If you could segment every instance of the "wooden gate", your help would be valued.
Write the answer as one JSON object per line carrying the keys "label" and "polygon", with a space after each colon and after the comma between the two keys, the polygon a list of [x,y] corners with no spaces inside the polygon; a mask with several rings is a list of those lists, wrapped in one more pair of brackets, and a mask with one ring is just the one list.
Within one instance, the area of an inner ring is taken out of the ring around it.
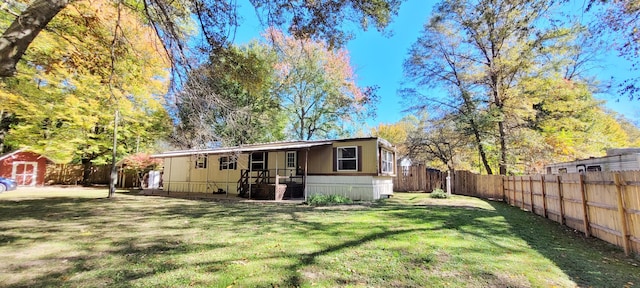
{"label": "wooden gate", "polygon": [[435,169],[427,168],[426,166],[418,164],[419,165],[405,166],[397,165],[397,170],[396,177],[394,177],[394,191],[401,192],[430,192],[438,188],[445,189],[446,181],[446,173]]}

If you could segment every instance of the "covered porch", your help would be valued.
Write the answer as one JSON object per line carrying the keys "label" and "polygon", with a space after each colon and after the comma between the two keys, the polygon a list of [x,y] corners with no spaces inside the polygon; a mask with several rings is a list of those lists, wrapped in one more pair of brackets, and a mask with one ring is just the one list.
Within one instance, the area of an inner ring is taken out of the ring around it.
{"label": "covered porch", "polygon": [[238,196],[250,199],[273,200],[296,199],[305,199],[305,175],[304,170],[298,169],[267,169],[254,171],[247,169],[242,169],[240,175],[237,185]]}

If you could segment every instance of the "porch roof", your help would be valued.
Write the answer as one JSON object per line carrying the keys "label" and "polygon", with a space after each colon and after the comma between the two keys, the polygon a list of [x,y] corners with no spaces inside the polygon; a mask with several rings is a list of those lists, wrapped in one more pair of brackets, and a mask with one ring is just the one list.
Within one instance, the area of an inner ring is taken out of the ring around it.
{"label": "porch roof", "polygon": [[306,141],[284,142],[278,142],[258,144],[254,144],[231,147],[225,147],[209,149],[185,150],[171,151],[152,155],[151,158],[166,158],[171,157],[192,155],[211,154],[225,154],[249,152],[262,151],[273,151],[307,148],[319,146],[330,145],[335,141],[325,140],[318,140],[316,141]]}

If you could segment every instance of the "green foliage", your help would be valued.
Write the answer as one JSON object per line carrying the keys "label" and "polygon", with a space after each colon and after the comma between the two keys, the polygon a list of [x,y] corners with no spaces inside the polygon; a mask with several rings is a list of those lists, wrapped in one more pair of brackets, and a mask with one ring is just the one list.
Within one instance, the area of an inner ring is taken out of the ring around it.
{"label": "green foliage", "polygon": [[[457,143],[454,154],[474,158],[460,159],[460,162],[480,162],[487,174],[493,174],[497,165],[500,173],[523,173],[525,169],[532,167],[531,173],[546,163],[602,154],[606,148],[630,145],[624,129],[602,109],[602,103],[593,98],[594,85],[588,75],[583,75],[588,58],[588,36],[584,27],[572,25],[549,25],[557,15],[552,13],[555,3],[546,1],[478,1],[444,0],[438,4],[420,37],[412,47],[405,63],[405,71],[415,86],[410,86],[402,91],[417,112],[427,108],[442,114],[434,115],[434,120],[449,122],[447,129],[441,129],[434,124],[434,130],[451,131],[447,140],[437,138],[440,133],[428,133],[417,142],[437,158],[442,158],[441,148],[432,143]],[[427,89],[436,87],[448,91],[447,97],[432,97]],[[469,153],[473,148],[477,153]]]}
{"label": "green foliage", "polygon": [[440,188],[436,188],[438,189],[434,189],[429,195],[430,198],[440,199],[444,199],[448,198],[448,196],[446,192],[442,189]]}
{"label": "green foliage", "polygon": [[344,196],[338,195],[331,195],[316,194],[309,196],[308,201],[307,201],[309,205],[314,206],[324,206],[337,205],[348,204],[352,203],[352,200]]}
{"label": "green foliage", "polygon": [[267,47],[254,42],[246,46],[240,47],[232,46],[220,49],[211,55],[208,62],[191,73],[183,89],[177,95],[177,113],[180,123],[173,138],[178,146],[186,148],[200,147],[220,143],[224,145],[237,145],[251,143],[284,140],[284,117],[280,107],[279,99],[272,93],[274,57]]}
{"label": "green foliage", "polygon": [[276,59],[272,91],[279,97],[281,105],[288,119],[287,130],[292,137],[299,140],[308,140],[314,138],[333,138],[349,134],[349,125],[364,119],[369,113],[373,113],[377,99],[376,87],[357,87],[355,74],[350,64],[348,51],[344,49],[333,50],[325,42],[306,39],[296,39],[270,27],[263,36],[273,45]]}
{"label": "green foliage", "polygon": [[[30,51],[19,64],[20,73],[13,78],[3,78],[0,83],[0,100],[3,104],[3,110],[7,111],[17,119],[7,132],[6,143],[16,147],[27,146],[60,163],[88,161],[100,164],[110,161],[115,109],[120,111],[118,142],[118,154],[122,155],[139,150],[144,151],[152,148],[157,139],[165,137],[170,123],[169,117],[162,105],[162,95],[166,92],[169,62],[157,49],[159,42],[153,31],[133,15],[99,1],[92,2],[75,2],[56,17],[31,45]],[[112,20],[120,15],[119,27]]]}

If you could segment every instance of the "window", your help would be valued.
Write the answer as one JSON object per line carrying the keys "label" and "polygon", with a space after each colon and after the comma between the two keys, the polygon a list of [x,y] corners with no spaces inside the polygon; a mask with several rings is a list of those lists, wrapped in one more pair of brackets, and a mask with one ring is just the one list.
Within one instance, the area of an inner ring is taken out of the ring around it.
{"label": "window", "polygon": [[266,156],[264,152],[260,152],[256,153],[252,153],[251,156],[250,166],[252,171],[263,170],[265,169],[266,165]]}
{"label": "window", "polygon": [[382,173],[392,173],[394,172],[393,163],[393,153],[389,151],[383,149],[381,154],[382,159],[381,160],[382,165],[381,170]]}
{"label": "window", "polygon": [[592,166],[587,166],[586,169],[587,172],[591,172],[602,171],[602,170],[600,165],[590,165]]}
{"label": "window", "polygon": [[235,159],[234,160],[232,156],[221,156],[219,159],[219,170],[235,170],[237,166],[237,163]]}
{"label": "window", "polygon": [[296,154],[298,154],[294,151],[290,151],[286,152],[286,168],[289,169],[296,169],[297,167],[297,159]]}
{"label": "window", "polygon": [[358,167],[357,166],[357,147],[337,147],[337,165],[338,171],[357,171]]}
{"label": "window", "polygon": [[558,171],[559,174],[566,174],[567,172],[567,168],[559,168]]}
{"label": "window", "polygon": [[196,157],[195,164],[195,168],[198,169],[206,169],[207,167],[207,156],[205,155],[199,155],[197,156]]}

